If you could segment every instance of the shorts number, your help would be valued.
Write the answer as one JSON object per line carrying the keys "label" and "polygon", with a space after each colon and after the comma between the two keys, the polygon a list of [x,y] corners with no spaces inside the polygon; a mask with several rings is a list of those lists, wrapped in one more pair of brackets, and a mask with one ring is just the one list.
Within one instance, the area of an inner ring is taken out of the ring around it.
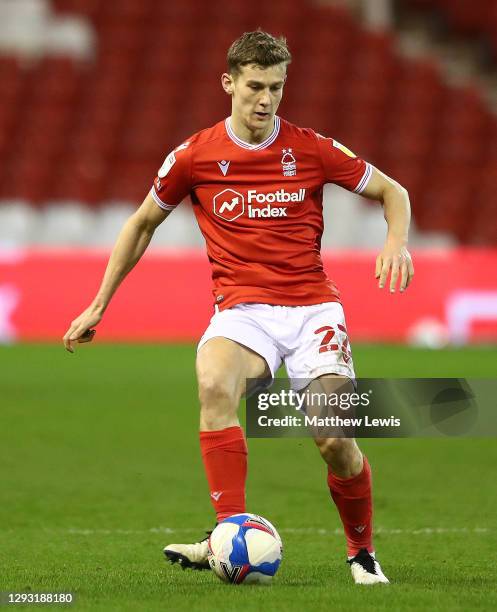
{"label": "shorts number", "polygon": [[324,333],[323,338],[319,347],[319,353],[323,353],[329,351],[333,351],[338,350],[338,344],[332,342],[335,336],[335,330],[330,326],[323,326],[318,329],[313,333],[318,334]]}
{"label": "shorts number", "polygon": [[351,360],[351,352],[346,329],[344,325],[337,324],[337,329],[344,334],[341,342],[337,337],[336,330],[331,326],[323,326],[314,331],[315,334],[324,334],[321,342],[319,346],[319,353],[324,353],[330,351],[337,351],[341,350],[344,362],[348,364]]}

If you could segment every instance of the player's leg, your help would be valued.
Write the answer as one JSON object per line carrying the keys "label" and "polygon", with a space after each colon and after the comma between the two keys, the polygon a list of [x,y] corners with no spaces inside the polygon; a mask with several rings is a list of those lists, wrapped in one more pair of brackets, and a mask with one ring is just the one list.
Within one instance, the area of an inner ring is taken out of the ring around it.
{"label": "player's leg", "polygon": [[[361,452],[355,439],[344,437],[315,437],[314,440],[327,466],[327,482],[331,496],[338,510],[346,536],[348,559],[355,582],[361,584],[387,583],[388,579],[384,575],[378,562],[375,557],[372,535],[373,506],[371,469],[368,460]],[[353,393],[354,387],[351,381],[332,375],[325,375],[313,381],[308,388],[311,393],[326,394],[329,398],[332,394]]]}
{"label": "player's leg", "polygon": [[[341,436],[333,437],[323,437],[316,435],[314,440],[327,466],[327,483],[333,500],[337,508],[343,525],[347,543],[348,561],[351,567],[352,576],[357,584],[367,584],[388,583],[375,556],[372,538],[372,522],[373,510],[371,469],[367,459],[361,452],[354,438]],[[354,387],[351,381],[335,375],[323,375],[313,381],[307,388],[312,397],[336,397],[343,393],[349,394],[354,392]],[[321,409],[313,405],[312,409]]]}
{"label": "player's leg", "polygon": [[[210,496],[216,515],[217,522],[233,514],[245,512],[245,486],[247,471],[247,448],[244,434],[238,419],[238,409],[241,397],[246,393],[246,379],[262,379],[271,375],[266,362],[261,356],[246,347],[226,338],[214,337],[201,346],[197,355],[197,375],[200,405],[200,443],[202,456],[210,491]],[[173,563],[177,562],[184,568],[209,569],[207,557],[208,551],[207,536],[204,540],[191,544],[170,544],[163,549],[167,559]]]}
{"label": "player's leg", "polygon": [[[367,459],[361,452],[353,437],[343,437],[343,432],[337,435],[329,432],[313,434],[320,453],[327,465],[327,483],[343,524],[347,542],[348,557],[354,579],[357,583],[368,584],[387,581],[374,557],[372,538],[372,497],[371,470]],[[353,381],[355,377],[351,352],[341,304],[330,303],[308,307],[308,313],[294,352],[285,362],[289,376],[295,383],[293,387],[303,389],[307,379],[312,381],[307,388],[310,392],[319,394],[350,393],[354,391]],[[320,412],[320,406],[315,406],[316,411]]]}
{"label": "player's leg", "polygon": [[[348,557],[354,557],[362,547],[373,553],[372,536],[372,508],[371,471],[367,460],[361,452],[354,438],[342,436],[351,434],[338,428],[332,428],[322,431],[312,431],[314,440],[327,466],[327,480],[331,495],[336,505],[343,523],[347,541]],[[349,379],[333,375],[324,375],[312,381],[306,389],[306,396],[318,398],[333,397],[354,392],[354,386]],[[320,401],[313,405],[307,405],[306,410],[308,415],[325,410],[328,414],[330,409]],[[336,416],[335,412],[328,416]]]}
{"label": "player's leg", "polygon": [[[200,445],[210,491],[210,496],[218,521],[230,515],[245,511],[245,484],[247,469],[247,449],[244,435],[239,423],[237,413],[241,396],[252,391],[245,388],[249,378],[256,384],[270,380],[281,362],[278,350],[261,325],[261,321],[270,314],[264,305],[242,304],[215,314],[199,345],[197,356],[197,374],[200,404]],[[208,569],[207,556],[207,541],[194,544],[170,544],[163,550],[171,562],[179,561],[183,567]]]}
{"label": "player's leg", "polygon": [[[336,431],[338,437],[323,437],[317,433],[312,436],[319,450],[331,473],[342,479],[348,479],[356,476],[363,471],[365,458],[360,450],[356,441],[353,437],[346,437],[347,432],[337,426]],[[311,382],[306,389],[311,396],[338,396],[342,393],[346,394],[355,393],[355,388],[350,379],[333,374],[321,376]],[[333,435],[333,429],[329,428],[324,434]],[[349,414],[342,414],[338,408],[339,416],[353,416]],[[324,407],[318,405],[313,408],[320,410]],[[307,407],[308,414],[313,410]]]}
{"label": "player's leg", "polygon": [[241,397],[246,393],[246,379],[262,379],[271,376],[266,362],[261,356],[250,349],[224,337],[213,337],[199,349],[197,357],[197,372],[200,406],[200,441],[202,456],[209,486],[211,500],[218,522],[231,515],[245,511],[245,485],[247,470],[247,448],[243,431],[238,420],[238,410]]}

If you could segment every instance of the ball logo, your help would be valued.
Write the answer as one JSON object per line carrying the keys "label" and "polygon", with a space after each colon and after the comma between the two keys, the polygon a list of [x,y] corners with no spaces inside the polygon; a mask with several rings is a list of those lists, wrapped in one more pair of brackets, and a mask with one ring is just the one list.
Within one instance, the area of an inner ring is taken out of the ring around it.
{"label": "ball logo", "polygon": [[250,568],[239,565],[228,565],[227,563],[221,562],[220,565],[223,572],[228,582],[236,584],[243,581],[243,579],[248,572],[246,571]]}
{"label": "ball logo", "polygon": [[227,221],[233,221],[245,213],[245,199],[242,194],[231,189],[226,189],[213,197],[213,210],[214,214]]}

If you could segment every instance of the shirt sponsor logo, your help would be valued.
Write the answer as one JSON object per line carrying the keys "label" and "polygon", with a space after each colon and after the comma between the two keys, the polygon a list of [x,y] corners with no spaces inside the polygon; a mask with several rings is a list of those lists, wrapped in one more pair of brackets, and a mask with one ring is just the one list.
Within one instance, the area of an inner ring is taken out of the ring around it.
{"label": "shirt sponsor logo", "polygon": [[239,196],[234,196],[236,197],[232,198],[231,202],[225,201],[224,201],[220,207],[219,212],[221,215],[226,209],[228,212],[232,212],[239,203]]}
{"label": "shirt sponsor logo", "polygon": [[289,192],[284,189],[281,189],[275,192],[265,193],[258,193],[257,190],[248,190],[248,203],[256,202],[262,204],[267,203],[269,204],[274,203],[303,202],[305,198],[306,188],[301,188],[297,191]]}
{"label": "shirt sponsor logo", "polygon": [[[290,192],[283,189],[273,192],[265,193],[261,193],[254,189],[247,191],[247,216],[250,218],[268,218],[287,217],[287,207],[283,206],[274,206],[274,204],[295,203],[299,203],[305,201],[306,189],[302,187],[296,191]],[[231,189],[226,189],[213,197],[213,210],[214,214],[227,221],[233,221],[241,216],[245,213],[245,198],[243,194]],[[261,204],[266,206],[256,206]]]}
{"label": "shirt sponsor logo", "polygon": [[[266,218],[287,217],[287,207],[276,207],[270,205],[276,203],[299,202],[303,202],[305,198],[306,189],[302,188],[295,192],[291,192],[281,189],[275,192],[265,193],[259,193],[255,190],[249,190],[247,199],[248,201],[248,214],[249,218]],[[264,208],[251,206],[253,201],[259,204],[267,204]]]}
{"label": "shirt sponsor logo", "polygon": [[255,208],[250,205],[248,207],[248,214],[249,218],[287,217],[287,207],[272,207],[268,204],[266,207],[260,208]]}
{"label": "shirt sponsor logo", "polygon": [[240,193],[231,189],[226,189],[213,197],[213,210],[214,214],[227,221],[233,221],[245,213],[245,197]]}

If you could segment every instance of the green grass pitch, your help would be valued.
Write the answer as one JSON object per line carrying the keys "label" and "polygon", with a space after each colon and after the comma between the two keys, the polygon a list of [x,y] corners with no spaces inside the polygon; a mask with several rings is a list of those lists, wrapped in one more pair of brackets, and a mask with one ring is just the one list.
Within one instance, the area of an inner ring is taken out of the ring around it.
{"label": "green grass pitch", "polygon": [[[213,525],[213,518],[198,448],[196,386],[193,374],[195,347],[188,345],[96,345],[67,354],[60,345],[20,345],[0,348],[0,591],[76,592],[76,610],[215,610],[220,611],[285,610],[493,610],[497,608],[497,488],[495,484],[497,445],[493,439],[361,440],[374,471],[376,545],[380,561],[392,583],[371,588],[354,586],[345,559],[344,541],[337,514],[325,487],[325,467],[310,440],[249,440],[248,510],[265,516],[279,528],[285,545],[283,564],[271,587],[223,585],[212,573],[184,571],[163,561],[161,548],[170,541],[192,541]],[[406,377],[427,376],[497,377],[497,349],[485,348],[433,352],[393,347],[355,346],[356,371],[362,376]]]}

